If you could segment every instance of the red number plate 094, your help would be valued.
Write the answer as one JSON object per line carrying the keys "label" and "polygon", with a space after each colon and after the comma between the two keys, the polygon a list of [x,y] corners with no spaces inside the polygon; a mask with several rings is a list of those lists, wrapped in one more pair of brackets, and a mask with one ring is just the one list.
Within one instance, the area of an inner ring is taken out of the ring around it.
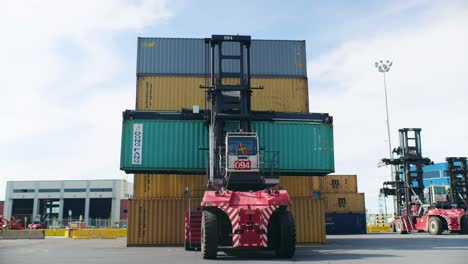
{"label": "red number plate 094", "polygon": [[250,170],[251,168],[251,161],[249,160],[236,160],[234,163],[234,168],[237,170]]}

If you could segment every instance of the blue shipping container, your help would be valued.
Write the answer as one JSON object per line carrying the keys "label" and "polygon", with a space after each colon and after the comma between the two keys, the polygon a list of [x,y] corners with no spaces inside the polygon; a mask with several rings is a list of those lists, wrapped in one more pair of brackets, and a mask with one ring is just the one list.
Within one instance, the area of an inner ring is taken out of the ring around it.
{"label": "blue shipping container", "polygon": [[[423,167],[423,180],[424,186],[437,185],[450,185],[450,180],[448,174],[447,175],[448,166],[447,162],[444,162],[440,163],[436,163],[432,165],[428,165]],[[400,173],[402,178],[403,178],[403,169],[400,169]],[[414,186],[418,186],[418,184],[415,180],[413,183]],[[415,170],[415,166],[411,166],[411,170]],[[460,165],[458,162],[454,164],[456,165]]]}
{"label": "blue shipping container", "polygon": [[[137,76],[153,75],[166,76],[182,75],[205,76],[210,74],[210,52],[209,45],[205,43],[205,39],[185,38],[138,38],[137,63]],[[307,78],[305,41],[279,40],[252,40],[251,49],[251,76],[286,77],[296,77]],[[240,55],[240,48],[238,43],[225,43],[223,46],[223,54],[228,55]],[[223,61],[223,71],[230,72],[239,72],[240,68],[239,61],[233,60]],[[217,50],[214,56],[218,56]],[[217,73],[217,64],[215,67]]]}
{"label": "blue shipping container", "polygon": [[327,213],[326,216],[326,234],[334,235],[343,234],[367,234],[366,221],[366,215],[363,213]]}

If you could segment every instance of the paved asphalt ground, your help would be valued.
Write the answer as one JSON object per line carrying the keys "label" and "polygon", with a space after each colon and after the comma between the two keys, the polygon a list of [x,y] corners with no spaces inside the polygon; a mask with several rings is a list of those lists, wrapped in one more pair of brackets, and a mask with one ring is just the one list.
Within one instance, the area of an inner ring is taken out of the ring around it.
{"label": "paved asphalt ground", "polygon": [[76,240],[57,237],[46,238],[45,240],[0,240],[0,264],[48,264],[52,263],[69,264],[114,264],[123,263],[128,264],[163,263],[191,264],[198,263],[282,263],[296,262],[320,264],[321,263],[369,263],[384,264],[388,263],[399,264],[407,263],[416,264],[426,264],[430,263],[447,264],[453,263],[468,264],[468,235],[445,234],[440,236],[431,236],[422,232],[421,234],[400,235],[394,234],[380,234],[328,236],[328,245],[298,246],[294,258],[286,260],[275,258],[272,252],[267,251],[254,253],[250,252],[235,252],[227,253],[219,252],[217,260],[202,260],[199,252],[187,252],[181,247],[137,247],[126,248],[126,238],[106,240]]}

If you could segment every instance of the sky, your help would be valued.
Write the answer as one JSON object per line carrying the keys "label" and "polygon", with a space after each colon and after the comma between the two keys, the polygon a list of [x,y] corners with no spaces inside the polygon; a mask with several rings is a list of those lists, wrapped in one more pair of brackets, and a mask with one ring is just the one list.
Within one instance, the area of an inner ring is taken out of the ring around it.
{"label": "sky", "polygon": [[378,194],[383,182],[390,179],[388,168],[377,168],[378,161],[388,155],[383,76],[374,68],[374,61],[390,59],[394,63],[387,77],[388,96],[392,146],[396,146],[398,139],[397,129],[404,127],[422,127],[423,154],[440,163],[448,156],[468,156],[468,29],[468,1],[293,1],[230,1],[128,1],[92,0],[70,1],[6,1],[0,10],[0,116],[2,124],[0,131],[0,200],[4,200],[6,182],[14,180],[133,179],[119,170],[121,114],[124,109],[134,109],[135,98],[137,37],[208,37],[214,34],[233,34],[250,35],[256,39],[283,39],[306,40],[310,112],[328,112],[334,116],[335,164],[337,174],[358,174],[359,192],[366,192],[366,208],[376,214]]}

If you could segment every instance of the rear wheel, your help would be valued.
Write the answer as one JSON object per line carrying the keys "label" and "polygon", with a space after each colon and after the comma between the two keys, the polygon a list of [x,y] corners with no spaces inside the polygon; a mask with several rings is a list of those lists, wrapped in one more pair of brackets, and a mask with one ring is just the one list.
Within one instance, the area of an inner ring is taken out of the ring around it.
{"label": "rear wheel", "polygon": [[438,235],[442,234],[443,229],[442,226],[442,220],[438,217],[431,217],[429,220],[428,225],[428,229],[430,234],[434,235]]}
{"label": "rear wheel", "polygon": [[217,218],[215,214],[209,211],[202,211],[202,220],[201,249],[202,257],[205,259],[215,259],[217,255],[218,237],[218,223]]}
{"label": "rear wheel", "polygon": [[292,214],[288,211],[285,211],[278,214],[278,223],[275,227],[279,228],[279,240],[276,244],[275,251],[276,255],[281,258],[290,258],[294,256],[296,243],[296,228]]}
{"label": "rear wheel", "polygon": [[403,230],[403,223],[401,219],[396,219],[394,223],[395,227],[395,231],[400,234],[407,234],[408,232]]}
{"label": "rear wheel", "polygon": [[459,233],[464,234],[468,234],[468,215],[467,217],[466,215],[462,217],[460,221],[461,232]]}

